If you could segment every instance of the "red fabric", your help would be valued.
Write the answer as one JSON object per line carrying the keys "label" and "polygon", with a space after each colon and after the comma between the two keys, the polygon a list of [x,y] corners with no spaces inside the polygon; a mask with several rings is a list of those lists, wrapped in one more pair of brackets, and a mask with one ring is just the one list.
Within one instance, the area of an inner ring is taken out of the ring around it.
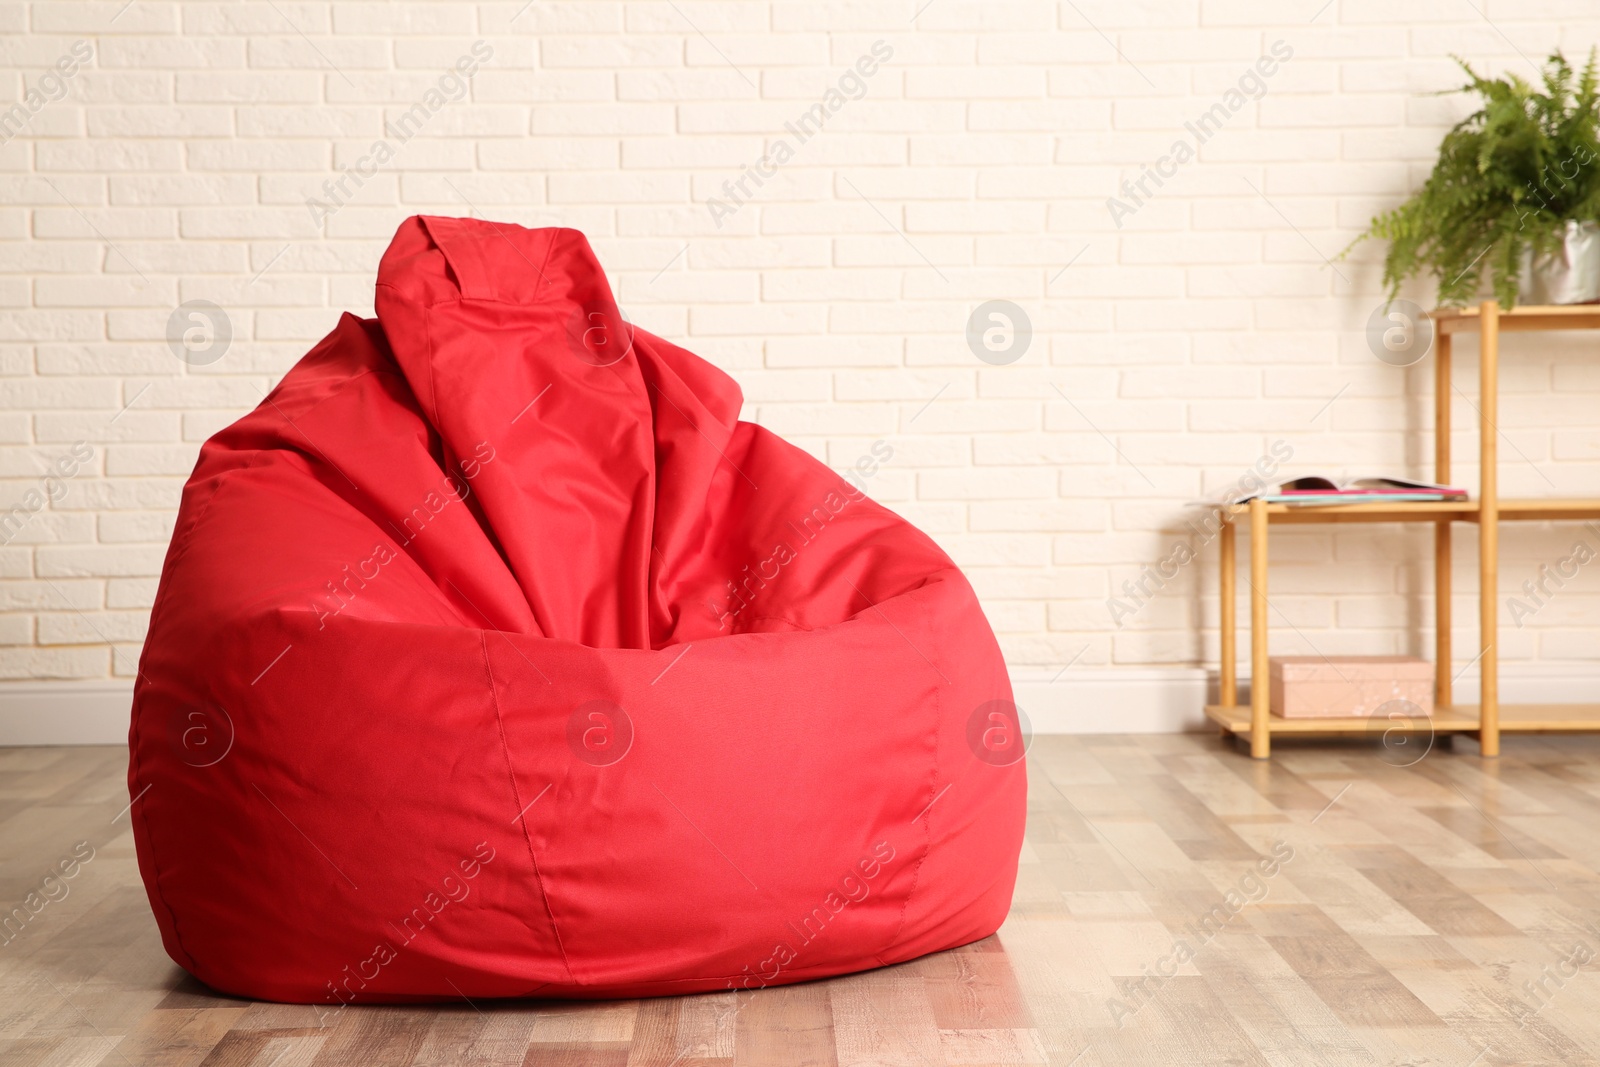
{"label": "red fabric", "polygon": [[207,442],[185,490],[136,684],[129,779],[139,864],[168,954],[205,983],[236,995],[324,1004],[495,996],[632,996],[756,986],[852,972],[963,944],[995,932],[1009,908],[1025,813],[1023,764],[974,756],[990,702],[1012,696],[1001,655],[967,580],[928,538],[800,450],[737,417],[742,397],[733,380],[685,350],[622,323],[599,265],[579,232],[416,217],[401,225],[378,270],[376,321],[345,316],[254,411]]}

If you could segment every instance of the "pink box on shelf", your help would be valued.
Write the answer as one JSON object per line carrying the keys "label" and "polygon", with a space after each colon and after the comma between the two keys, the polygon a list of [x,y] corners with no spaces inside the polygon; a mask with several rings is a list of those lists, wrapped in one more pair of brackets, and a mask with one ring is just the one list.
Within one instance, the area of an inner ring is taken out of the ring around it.
{"label": "pink box on shelf", "polygon": [[[1269,705],[1272,713],[1287,718],[1340,717],[1366,717],[1374,714],[1390,701],[1407,701],[1427,716],[1433,713],[1434,665],[1428,660],[1404,656],[1277,656],[1269,658]],[[1417,714],[1409,709],[1402,709],[1408,714]]]}

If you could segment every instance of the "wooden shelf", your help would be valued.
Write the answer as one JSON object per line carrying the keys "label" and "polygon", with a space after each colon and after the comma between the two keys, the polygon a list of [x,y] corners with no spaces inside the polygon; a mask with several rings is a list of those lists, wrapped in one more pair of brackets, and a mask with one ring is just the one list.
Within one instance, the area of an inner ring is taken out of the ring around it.
{"label": "wooden shelf", "polygon": [[[1386,503],[1310,505],[1268,504],[1265,510],[1271,523],[1341,523],[1478,521],[1480,508],[1477,501],[1419,501]],[[1600,498],[1559,498],[1555,499],[1504,499],[1499,502],[1499,520],[1504,521],[1544,521],[1600,518]]]}
{"label": "wooden shelf", "polygon": [[[1333,523],[1431,521],[1475,521],[1479,509],[1476,501],[1414,501],[1410,502],[1316,505],[1266,504],[1265,509],[1270,523]],[[1595,505],[1600,509],[1600,500]]]}
{"label": "wooden shelf", "polygon": [[[1498,730],[1503,733],[1538,733],[1593,732],[1600,721],[1600,704],[1501,704]],[[1267,720],[1268,733],[1275,735],[1331,735],[1378,734],[1393,727],[1403,729],[1404,723],[1364,718],[1286,718],[1270,714]],[[1434,733],[1478,732],[1480,708],[1475,704],[1455,704],[1436,709],[1432,718],[1416,720],[1417,732],[1425,733],[1429,722]],[[1208,705],[1205,710],[1208,718],[1230,732],[1249,739],[1252,727],[1250,706]]]}
{"label": "wooden shelf", "polygon": [[[1499,528],[1504,521],[1582,521],[1600,519],[1600,498],[1501,499],[1498,490],[1498,370],[1501,331],[1600,329],[1600,304],[1571,306],[1530,305],[1503,312],[1492,299],[1476,307],[1438,309],[1429,315],[1435,325],[1433,419],[1434,482],[1450,484],[1453,335],[1479,334],[1477,417],[1479,483],[1476,500],[1385,502],[1362,504],[1292,505],[1253,500],[1243,507],[1221,507],[1219,704],[1206,708],[1208,716],[1227,732],[1249,738],[1253,758],[1269,758],[1273,734],[1361,734],[1376,727],[1365,719],[1285,719],[1270,715],[1266,682],[1269,674],[1268,544],[1270,527],[1276,524],[1427,522],[1434,528],[1434,700],[1438,710],[1431,723],[1436,733],[1472,732],[1478,739],[1483,757],[1498,757],[1500,732],[1600,732],[1600,705],[1499,705]],[[1475,641],[1482,705],[1461,705],[1453,703],[1452,535],[1456,522],[1477,523],[1479,643]],[[1249,530],[1251,545],[1248,581],[1252,706],[1238,708],[1236,609],[1236,525]]]}
{"label": "wooden shelf", "polygon": [[[1523,305],[1511,310],[1498,310],[1498,330],[1503,331],[1526,331],[1600,328],[1600,305]],[[1482,310],[1480,306],[1459,308],[1440,308],[1428,313],[1440,335],[1448,335],[1482,331]]]}
{"label": "wooden shelf", "polygon": [[1570,520],[1600,518],[1600,499],[1586,498],[1550,499],[1503,499],[1499,501],[1499,520],[1530,521]]}

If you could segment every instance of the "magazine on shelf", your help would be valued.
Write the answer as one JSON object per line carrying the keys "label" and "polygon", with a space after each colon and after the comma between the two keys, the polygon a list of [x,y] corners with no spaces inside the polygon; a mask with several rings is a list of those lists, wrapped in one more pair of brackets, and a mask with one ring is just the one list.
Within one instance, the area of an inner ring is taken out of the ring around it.
{"label": "magazine on shelf", "polygon": [[1252,490],[1244,489],[1212,504],[1239,506],[1258,497],[1268,503],[1316,506],[1368,503],[1463,501],[1469,496],[1466,489],[1417,480],[1387,476],[1373,476],[1345,478],[1315,475],[1296,478]]}

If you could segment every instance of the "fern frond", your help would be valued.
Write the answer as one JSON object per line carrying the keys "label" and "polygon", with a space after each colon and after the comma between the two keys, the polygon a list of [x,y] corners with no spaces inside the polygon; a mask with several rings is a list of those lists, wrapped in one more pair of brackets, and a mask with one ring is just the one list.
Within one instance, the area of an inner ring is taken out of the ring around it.
{"label": "fern frond", "polygon": [[1426,270],[1436,278],[1440,302],[1453,305],[1474,300],[1487,275],[1502,306],[1514,307],[1522,259],[1527,248],[1543,253],[1559,246],[1568,220],[1600,221],[1600,70],[1595,49],[1577,72],[1558,49],[1547,58],[1538,87],[1513,73],[1491,78],[1480,74],[1462,57],[1452,56],[1468,80],[1450,93],[1475,93],[1482,106],[1445,133],[1433,171],[1420,189],[1398,207],[1373,217],[1367,229],[1339,254],[1343,258],[1365,239],[1388,241],[1383,278],[1392,300],[1406,280]]}

